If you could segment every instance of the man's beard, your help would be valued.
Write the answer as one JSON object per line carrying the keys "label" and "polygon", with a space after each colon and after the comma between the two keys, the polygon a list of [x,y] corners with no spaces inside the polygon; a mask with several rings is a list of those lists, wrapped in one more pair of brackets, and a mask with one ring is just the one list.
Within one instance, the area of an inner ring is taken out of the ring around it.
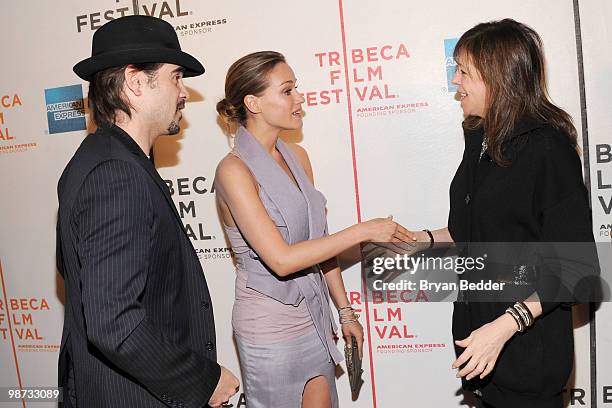
{"label": "man's beard", "polygon": [[167,131],[167,135],[175,135],[179,133],[180,131],[180,127],[178,123],[178,122],[173,120],[169,125]]}
{"label": "man's beard", "polygon": [[[180,131],[180,126],[178,122],[178,121],[173,120],[169,125],[167,129],[167,134],[170,135],[175,135],[179,133]],[[177,113],[185,107],[185,101],[183,100],[177,104],[177,108],[176,111]]]}

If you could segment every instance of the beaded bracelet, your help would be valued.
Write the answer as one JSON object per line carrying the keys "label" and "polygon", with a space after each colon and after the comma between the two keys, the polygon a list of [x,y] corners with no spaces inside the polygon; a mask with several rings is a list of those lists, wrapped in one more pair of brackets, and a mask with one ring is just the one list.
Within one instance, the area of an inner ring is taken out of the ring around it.
{"label": "beaded bracelet", "polygon": [[510,307],[508,308],[507,308],[505,312],[509,314],[513,317],[515,321],[518,326],[518,332],[522,332],[525,330],[525,326],[522,319],[514,308]]}
{"label": "beaded bracelet", "polygon": [[520,315],[526,328],[532,326],[534,322],[534,318],[531,312],[523,302],[517,302],[513,305],[513,309]]}
{"label": "beaded bracelet", "polygon": [[344,324],[353,323],[358,321],[359,316],[354,310],[351,306],[346,306],[338,309],[339,316],[339,320],[341,325]]}

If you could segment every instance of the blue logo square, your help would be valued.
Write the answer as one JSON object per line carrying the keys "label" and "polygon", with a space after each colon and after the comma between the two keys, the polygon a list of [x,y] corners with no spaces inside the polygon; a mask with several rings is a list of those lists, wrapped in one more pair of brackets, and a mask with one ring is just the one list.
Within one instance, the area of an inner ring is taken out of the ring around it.
{"label": "blue logo square", "polygon": [[82,130],[86,129],[85,113],[83,97],[82,84],[74,85],[48,89],[45,90],[45,96],[49,133],[51,134]]}
{"label": "blue logo square", "polygon": [[445,62],[447,77],[447,86],[448,92],[456,92],[458,87],[451,82],[455,74],[456,68],[456,62],[454,59],[453,55],[455,47],[459,39],[457,38],[453,38],[444,40],[445,56]]}

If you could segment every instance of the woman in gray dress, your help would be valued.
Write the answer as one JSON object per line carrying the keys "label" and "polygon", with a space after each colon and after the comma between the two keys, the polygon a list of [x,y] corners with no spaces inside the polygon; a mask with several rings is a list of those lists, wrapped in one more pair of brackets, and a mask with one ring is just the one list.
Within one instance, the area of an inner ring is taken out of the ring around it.
{"label": "woman in gray dress", "polygon": [[332,338],[337,328],[329,306],[329,295],[339,311],[342,334],[345,338],[356,337],[361,352],[363,341],[363,330],[347,298],[336,256],[343,251],[363,241],[394,242],[413,242],[413,235],[388,217],[370,220],[328,235],[324,196],[314,187],[312,169],[306,151],[296,144],[284,143],[279,137],[280,131],[300,129],[302,125],[302,105],[304,98],[297,92],[295,75],[280,53],[269,51],[248,54],[234,63],[227,73],[224,99],[217,104],[217,110],[222,117],[239,125],[233,150],[218,164],[215,181],[218,206],[236,261],[236,293],[232,321],[239,354],[248,408],[338,407],[338,401],[335,384],[334,367],[343,359]]}

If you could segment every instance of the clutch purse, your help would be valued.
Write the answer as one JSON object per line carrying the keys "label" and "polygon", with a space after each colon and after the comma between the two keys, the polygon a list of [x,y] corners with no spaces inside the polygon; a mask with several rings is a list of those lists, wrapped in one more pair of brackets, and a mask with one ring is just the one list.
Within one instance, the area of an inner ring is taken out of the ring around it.
{"label": "clutch purse", "polygon": [[345,344],[345,358],[349,379],[351,390],[353,397],[356,397],[360,388],[362,381],[361,376],[363,372],[362,366],[362,362],[359,356],[357,341],[355,337],[351,335],[351,341]]}

